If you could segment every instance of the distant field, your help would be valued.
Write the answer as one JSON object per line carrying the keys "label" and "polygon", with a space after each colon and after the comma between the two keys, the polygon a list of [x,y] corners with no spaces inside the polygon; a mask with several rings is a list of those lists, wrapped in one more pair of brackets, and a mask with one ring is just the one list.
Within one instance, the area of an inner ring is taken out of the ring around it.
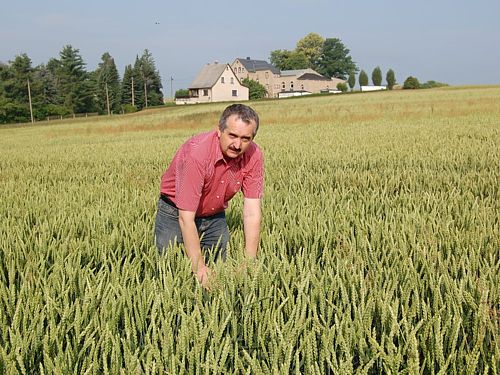
{"label": "distant field", "polygon": [[189,262],[178,247],[159,257],[152,239],[160,176],[183,141],[193,134],[213,128],[226,103],[157,109],[133,115],[0,128],[0,373],[13,374],[189,373],[426,374],[498,374],[500,363],[500,86],[387,92],[266,101],[250,103],[261,115],[261,126],[256,141],[265,152],[266,178],[260,258],[242,272],[243,237],[240,217],[242,198],[233,200],[227,214],[232,236],[228,263],[215,265],[217,275],[212,292],[203,292],[190,272]]}

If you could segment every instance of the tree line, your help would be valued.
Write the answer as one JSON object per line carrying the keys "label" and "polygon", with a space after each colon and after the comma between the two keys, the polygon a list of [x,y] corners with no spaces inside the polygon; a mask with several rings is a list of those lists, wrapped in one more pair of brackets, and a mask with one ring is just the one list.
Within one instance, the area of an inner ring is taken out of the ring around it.
{"label": "tree line", "polygon": [[58,58],[51,58],[47,63],[33,67],[31,59],[24,53],[17,56],[6,64],[0,62],[0,123],[24,122],[41,120],[55,116],[65,116],[84,113],[112,114],[137,111],[150,106],[163,105],[162,85],[159,72],[156,68],[152,54],[146,48],[140,58],[137,54],[134,64],[127,65],[121,80],[113,57],[107,51],[102,55],[100,63],[94,71],[87,71],[85,62],[77,49],[67,44],[61,50]]}

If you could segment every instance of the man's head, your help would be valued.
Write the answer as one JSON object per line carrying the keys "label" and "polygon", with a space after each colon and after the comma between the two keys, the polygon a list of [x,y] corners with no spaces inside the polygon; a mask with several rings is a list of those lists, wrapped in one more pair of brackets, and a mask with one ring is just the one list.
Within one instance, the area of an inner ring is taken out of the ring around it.
{"label": "man's head", "polygon": [[259,118],[256,112],[250,107],[240,104],[234,104],[227,107],[222,114],[219,123],[217,132],[220,140],[221,150],[225,157],[231,158],[235,158],[243,154],[251,143],[258,130],[259,124]]}

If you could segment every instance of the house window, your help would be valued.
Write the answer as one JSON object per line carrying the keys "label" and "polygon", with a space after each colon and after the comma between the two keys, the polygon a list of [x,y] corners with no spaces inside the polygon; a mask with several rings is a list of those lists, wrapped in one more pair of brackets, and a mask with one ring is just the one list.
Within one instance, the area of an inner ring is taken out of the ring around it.
{"label": "house window", "polygon": [[237,90],[232,90],[232,95],[233,97],[237,97],[238,95],[238,94]]}
{"label": "house window", "polygon": [[286,87],[285,82],[282,82],[282,91],[285,91]]}
{"label": "house window", "polygon": [[230,83],[233,84],[234,84],[234,79],[232,76],[230,79]]}
{"label": "house window", "polygon": [[266,70],[265,75],[266,81],[268,78],[268,73]]}
{"label": "house window", "polygon": [[242,71],[241,67],[238,67],[238,72],[241,73]]}
{"label": "house window", "polygon": [[203,89],[203,96],[208,96],[208,89]]}
{"label": "house window", "polygon": [[302,83],[301,88],[301,90],[304,90],[304,85]]}
{"label": "house window", "polygon": [[221,77],[221,83],[224,84],[225,83],[224,78],[225,77]]}
{"label": "house window", "polygon": [[292,82],[290,82],[290,91],[294,91],[294,83]]}

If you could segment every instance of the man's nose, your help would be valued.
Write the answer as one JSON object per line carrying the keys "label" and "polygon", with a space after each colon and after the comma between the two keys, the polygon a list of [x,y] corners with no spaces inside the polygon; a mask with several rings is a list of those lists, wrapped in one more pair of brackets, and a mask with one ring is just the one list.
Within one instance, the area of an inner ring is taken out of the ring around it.
{"label": "man's nose", "polygon": [[236,139],[234,142],[234,147],[238,149],[242,148],[241,147],[241,141],[240,139]]}

